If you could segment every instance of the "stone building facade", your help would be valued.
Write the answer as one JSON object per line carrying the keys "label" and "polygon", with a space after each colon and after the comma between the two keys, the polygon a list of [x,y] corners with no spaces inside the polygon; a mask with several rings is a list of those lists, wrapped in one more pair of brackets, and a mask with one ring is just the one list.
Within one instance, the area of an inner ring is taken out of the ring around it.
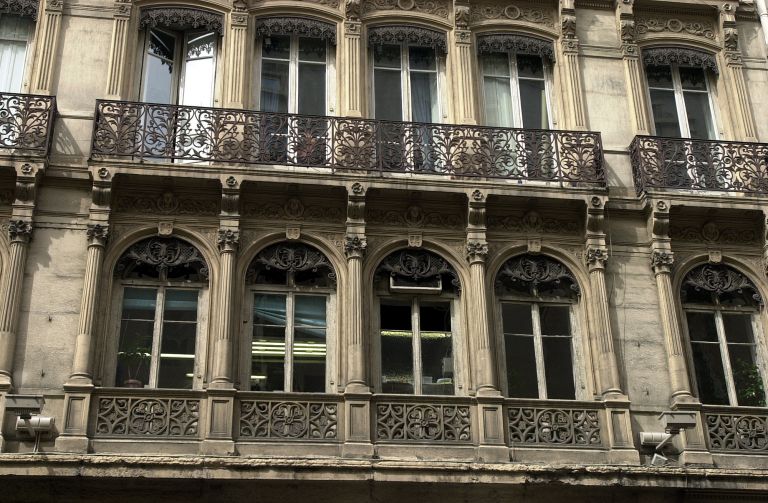
{"label": "stone building facade", "polygon": [[[700,501],[761,500],[768,497],[768,409],[764,398],[768,368],[768,208],[768,48],[760,20],[764,0],[570,0],[550,1],[346,0],[0,0],[0,271],[0,476],[9,501],[255,498],[372,501],[402,499],[561,501]],[[41,417],[53,419],[51,428],[29,429]],[[24,399],[39,403],[39,410],[20,410]]]}

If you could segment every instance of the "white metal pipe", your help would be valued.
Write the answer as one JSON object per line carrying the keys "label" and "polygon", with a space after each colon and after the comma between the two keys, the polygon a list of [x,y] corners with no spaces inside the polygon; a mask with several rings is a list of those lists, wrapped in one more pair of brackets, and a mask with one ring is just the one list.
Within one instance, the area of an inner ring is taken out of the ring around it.
{"label": "white metal pipe", "polygon": [[762,28],[764,40],[767,48],[768,48],[768,2],[765,0],[755,0],[755,4]]}

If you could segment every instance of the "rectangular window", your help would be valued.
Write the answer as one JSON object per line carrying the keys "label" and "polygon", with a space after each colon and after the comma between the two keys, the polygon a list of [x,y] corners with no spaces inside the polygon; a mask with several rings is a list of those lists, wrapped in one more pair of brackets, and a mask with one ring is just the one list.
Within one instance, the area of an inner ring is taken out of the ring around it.
{"label": "rectangular window", "polygon": [[125,287],[123,293],[116,385],[128,387],[146,387],[191,389],[194,381],[198,320],[199,291],[190,289],[130,287]]}
{"label": "rectangular window", "polygon": [[510,127],[534,129],[550,129],[546,69],[541,56],[501,52],[485,54],[481,58],[482,66],[486,125],[498,127]]}
{"label": "rectangular window", "polygon": [[33,32],[33,21],[25,17],[4,14],[0,14],[0,92],[20,93],[23,85],[28,43]]}
{"label": "rectangular window", "polygon": [[418,298],[409,300],[383,299],[380,304],[380,328],[382,392],[387,393],[440,395],[451,395],[455,394],[454,383],[453,342],[451,322],[451,308],[450,301],[429,301]]}
{"label": "rectangular window", "polygon": [[374,97],[374,115],[376,119],[385,120],[434,123],[439,120],[438,75],[438,58],[433,48],[413,46],[405,44],[386,44],[373,47]]}
{"label": "rectangular window", "polygon": [[504,338],[508,396],[516,398],[575,399],[575,390],[573,358],[573,342],[569,306],[544,303],[526,303],[502,302],[501,307],[502,326]]}
{"label": "rectangular window", "polygon": [[674,65],[650,65],[646,67],[646,77],[648,82],[651,105],[656,135],[666,137],[680,137],[700,139],[716,139],[714,118],[710,102],[709,84],[706,71],[701,68]]}
{"label": "rectangular window", "polygon": [[254,293],[253,328],[251,344],[251,362],[250,389],[262,391],[313,392],[324,392],[326,376],[327,332],[327,295],[309,295],[289,293],[279,294]]}

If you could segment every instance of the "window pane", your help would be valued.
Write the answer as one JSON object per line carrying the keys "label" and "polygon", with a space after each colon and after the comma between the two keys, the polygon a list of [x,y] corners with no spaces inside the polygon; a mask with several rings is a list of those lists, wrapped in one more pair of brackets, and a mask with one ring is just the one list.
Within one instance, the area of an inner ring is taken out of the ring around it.
{"label": "window pane", "polygon": [[401,75],[399,71],[385,70],[375,70],[374,75],[375,101],[375,118],[381,120],[401,121],[403,117],[402,112],[402,102]]}
{"label": "window pane", "polygon": [[3,14],[0,17],[0,92],[20,92],[22,87],[27,48],[27,42],[31,33],[32,21],[18,16]]}
{"label": "window pane", "polygon": [[376,45],[373,50],[374,56],[374,65],[377,67],[381,67],[392,68],[400,70],[401,68],[401,47],[398,45]]}
{"label": "window pane", "polygon": [[542,342],[548,399],[575,399],[575,389],[573,375],[573,365],[571,353],[571,345],[572,341],[570,337],[543,337]]}
{"label": "window pane", "polygon": [[215,69],[214,61],[215,45],[217,35],[213,32],[191,35],[188,40],[185,68],[182,82],[183,88],[183,97],[180,104],[191,106],[212,106]]}
{"label": "window pane", "polygon": [[272,35],[264,38],[262,46],[262,53],[263,57],[268,58],[283,59],[288,60],[290,53],[290,36],[284,36]]}
{"label": "window pane", "polygon": [[507,53],[491,53],[489,54],[483,54],[482,59],[483,71],[484,75],[503,76],[509,77],[510,73],[509,64],[509,57]]}
{"label": "window pane", "polygon": [[755,363],[754,345],[739,345],[729,344],[728,348],[738,403],[739,406],[765,406],[765,395],[762,377]]}
{"label": "window pane", "polygon": [[534,346],[534,341],[532,336],[512,336],[506,335],[505,339],[507,378],[509,396],[519,398],[538,398],[539,395],[538,391],[537,376]]}
{"label": "window pane", "polygon": [[646,75],[649,87],[673,89],[673,85],[671,67],[669,66],[661,66],[651,65],[646,67]]}
{"label": "window pane", "polygon": [[434,49],[427,47],[418,47],[412,46],[408,48],[409,56],[409,68],[412,70],[429,70],[436,71],[436,58]]}
{"label": "window pane", "polygon": [[327,45],[325,39],[300,37],[299,40],[299,61],[306,61],[319,62],[326,63],[326,49]]}
{"label": "window pane", "polygon": [[689,335],[692,341],[701,341],[718,342],[714,313],[687,312],[686,316],[688,324]]}
{"label": "window pane", "polygon": [[526,304],[504,303],[502,306],[502,314],[503,330],[505,334],[526,334],[533,335],[531,310],[531,306]]}
{"label": "window pane", "polygon": [[326,346],[326,296],[304,296],[294,297],[294,340],[293,353],[294,371],[292,392],[325,392]]}
{"label": "window pane", "polygon": [[716,405],[728,405],[729,401],[719,344],[707,343],[698,343],[694,342],[692,346],[695,371],[699,390],[699,397],[702,403]]}
{"label": "window pane", "polygon": [[437,109],[437,78],[436,73],[418,73],[412,72],[410,76],[411,90],[411,104],[412,120],[415,122],[434,122],[437,118],[438,114]]}
{"label": "window pane", "polygon": [[752,330],[752,316],[745,314],[724,314],[722,315],[725,331],[725,335],[728,342],[735,343],[752,343],[754,342]]}
{"label": "window pane", "polygon": [[652,112],[657,136],[674,137],[680,137],[680,130],[675,100],[674,91],[651,89],[650,94],[651,98]]}
{"label": "window pane", "polygon": [[547,105],[545,88],[545,84],[543,80],[520,80],[519,85],[523,124],[523,128],[546,129],[549,127],[547,110]]}
{"label": "window pane", "polygon": [[149,384],[149,377],[153,339],[154,324],[157,290],[145,288],[125,288],[123,300],[115,384],[119,386],[142,387]]}
{"label": "window pane", "polygon": [[386,393],[403,393],[410,394],[414,392],[413,361],[413,337],[411,319],[411,303],[399,303],[392,301],[382,302],[380,310],[382,391]]}
{"label": "window pane", "polygon": [[194,359],[161,358],[158,376],[158,388],[165,388],[192,389],[194,366]]}
{"label": "window pane", "polygon": [[514,119],[512,109],[512,101],[509,77],[491,77],[485,76],[484,83],[485,117],[486,125],[498,127],[514,127]]}
{"label": "window pane", "polygon": [[300,63],[299,68],[298,111],[299,114],[322,115],[326,115],[326,106],[325,102],[326,94],[326,66],[313,63]]}
{"label": "window pane", "polygon": [[176,38],[173,35],[157,30],[150,30],[149,50],[146,57],[142,85],[142,100],[146,102],[168,104],[173,100],[173,78]]}
{"label": "window pane", "polygon": [[534,78],[543,79],[544,77],[543,62],[541,56],[519,54],[516,58],[517,64],[518,76],[524,78]]}
{"label": "window pane", "polygon": [[570,308],[566,306],[539,305],[539,310],[541,333],[544,335],[570,335]]}
{"label": "window pane", "polygon": [[251,350],[252,356],[250,384],[252,390],[267,391],[284,391],[285,341],[286,303],[285,296],[256,294],[254,302],[252,346]]}
{"label": "window pane", "polygon": [[683,93],[691,138],[704,139],[714,139],[715,135],[714,126],[711,113],[708,94],[699,92],[685,92]]}
{"label": "window pane", "polygon": [[197,322],[197,317],[198,295],[198,290],[168,290],[165,297],[164,316],[164,321],[188,321]]}
{"label": "window pane", "polygon": [[706,73],[702,68],[688,67],[684,67],[680,66],[679,70],[682,88],[685,90],[696,90],[705,91],[707,90],[706,81]]}
{"label": "window pane", "polygon": [[262,61],[261,90],[260,107],[262,111],[277,113],[288,113],[289,72],[289,62],[284,62],[266,61]]}
{"label": "window pane", "polygon": [[450,304],[446,302],[430,303],[425,302],[420,305],[420,336],[422,359],[422,394],[445,395],[450,395],[454,393],[451,321],[451,315]]}

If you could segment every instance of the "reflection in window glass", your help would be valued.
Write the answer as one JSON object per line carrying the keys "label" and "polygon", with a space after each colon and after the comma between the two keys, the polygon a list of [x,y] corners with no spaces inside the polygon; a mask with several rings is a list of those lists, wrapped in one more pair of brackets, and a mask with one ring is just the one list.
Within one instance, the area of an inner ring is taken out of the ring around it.
{"label": "reflection in window glass", "polygon": [[386,393],[395,393],[410,394],[414,393],[413,348],[413,338],[411,304],[392,301],[382,301],[380,309],[382,391]]}
{"label": "reflection in window glass", "polygon": [[537,129],[545,129],[549,127],[544,69],[544,63],[541,57],[533,55],[505,53],[490,53],[482,55],[482,61],[484,84],[485,119],[487,125],[503,127],[519,127]]}
{"label": "reflection in window glass", "polygon": [[256,294],[253,309],[253,322],[251,376],[250,374],[251,389],[261,391],[284,391],[285,348],[286,326],[286,296],[279,295]]}
{"label": "reflection in window glass", "polygon": [[652,113],[657,136],[684,137],[703,139],[714,139],[716,134],[713,115],[710,105],[706,71],[701,68],[672,65],[648,65],[645,70],[650,93]]}
{"label": "reflection in window glass", "polygon": [[198,291],[189,290],[167,289],[165,295],[163,318],[163,330],[161,340],[160,364],[158,380],[158,387],[165,388],[184,388],[191,389],[193,376],[196,341],[197,323]]}
{"label": "reflection in window glass", "polygon": [[144,67],[142,100],[151,103],[169,104],[173,102],[174,88],[174,62],[176,51],[176,36],[160,30],[152,29],[149,33],[149,45]]}
{"label": "reflection in window glass", "polygon": [[293,352],[293,392],[325,392],[326,344],[326,296],[315,296],[299,295],[294,297],[294,329]]}
{"label": "reflection in window glass", "polygon": [[419,335],[421,343],[422,394],[439,395],[450,395],[454,394],[452,343],[450,304],[446,302],[422,302],[420,306],[419,316],[420,326]]}
{"label": "reflection in window glass", "polygon": [[185,53],[186,57],[182,82],[183,88],[183,96],[180,104],[191,106],[201,106],[208,107],[213,105],[213,95],[215,68],[214,53],[217,34],[214,32],[188,34]]}
{"label": "reflection in window glass", "polygon": [[149,384],[152,351],[153,345],[157,290],[152,288],[124,288],[123,298],[119,346],[118,350],[116,382],[116,386],[141,387]]}

